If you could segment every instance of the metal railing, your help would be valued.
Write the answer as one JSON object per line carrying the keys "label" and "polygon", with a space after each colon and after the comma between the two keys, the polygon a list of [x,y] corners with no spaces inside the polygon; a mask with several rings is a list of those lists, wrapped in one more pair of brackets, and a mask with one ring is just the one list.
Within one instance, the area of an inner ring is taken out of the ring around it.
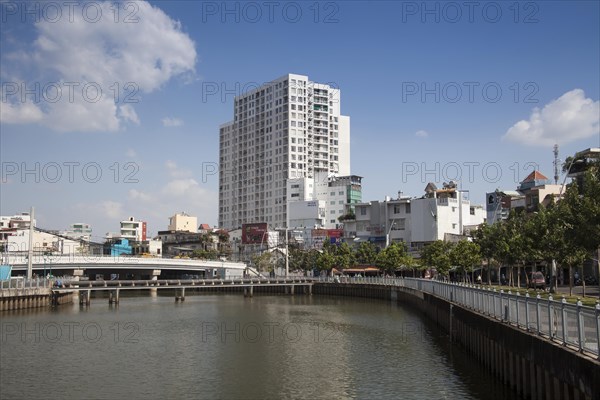
{"label": "metal railing", "polygon": [[524,295],[508,291],[492,289],[482,286],[424,279],[387,277],[320,277],[319,282],[385,285],[409,288],[434,295],[474,311],[519,328],[576,349],[580,352],[593,354],[600,358],[600,304],[597,300],[595,307],[583,306],[580,300],[575,304],[567,303],[564,297],[559,301],[555,300],[551,295],[546,300],[536,293],[531,297],[528,292]]}

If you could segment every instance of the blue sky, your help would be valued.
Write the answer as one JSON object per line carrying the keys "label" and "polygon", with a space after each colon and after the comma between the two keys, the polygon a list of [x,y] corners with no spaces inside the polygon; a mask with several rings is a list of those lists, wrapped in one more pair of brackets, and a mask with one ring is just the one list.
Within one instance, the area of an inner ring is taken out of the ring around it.
{"label": "blue sky", "polygon": [[169,216],[183,210],[214,226],[217,222],[218,178],[213,172],[218,162],[218,125],[231,119],[234,94],[287,73],[297,73],[340,88],[342,113],[351,117],[352,173],[363,176],[363,200],[378,200],[402,190],[406,195],[420,196],[428,180],[439,184],[460,174],[461,184],[475,202],[483,202],[484,193],[498,187],[512,189],[537,165],[546,176],[552,177],[552,144],[559,143],[561,158],[585,148],[600,146],[600,24],[600,8],[598,1],[476,2],[471,10],[462,2],[211,2],[177,1],[148,3],[123,1],[116,7],[104,2],[85,2],[70,10],[61,4],[0,2],[2,108],[0,113],[2,177],[0,214],[11,215],[35,206],[40,227],[60,230],[75,222],[91,222],[96,239],[118,228],[118,221],[131,215],[148,221],[151,234],[166,228]]}

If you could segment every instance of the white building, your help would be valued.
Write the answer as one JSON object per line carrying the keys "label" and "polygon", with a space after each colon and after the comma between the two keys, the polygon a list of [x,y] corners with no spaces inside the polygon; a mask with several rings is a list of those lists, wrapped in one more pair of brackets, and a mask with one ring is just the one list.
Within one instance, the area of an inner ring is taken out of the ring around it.
{"label": "white building", "polygon": [[136,221],[134,217],[129,217],[128,219],[120,222],[120,238],[127,239],[131,241],[139,241],[139,242],[147,240],[147,227],[145,221]]}
{"label": "white building", "polygon": [[65,231],[61,232],[62,235],[74,239],[79,239],[87,241],[91,240],[92,233],[92,229],[90,225],[85,223],[75,223],[70,225],[70,227]]}
{"label": "white building", "polygon": [[[81,254],[85,251],[81,244],[78,240],[72,240],[60,237],[46,232],[33,231],[33,252],[37,255],[41,254],[70,255]],[[8,254],[27,254],[29,250],[29,229],[19,229],[7,238],[6,242]]]}
{"label": "white building", "polygon": [[326,217],[326,200],[308,200],[306,201],[298,201],[290,202],[288,206],[289,218],[289,226],[296,228],[320,228],[324,226]]}
{"label": "white building", "polygon": [[[29,228],[29,224],[31,219],[29,212],[23,212],[23,213],[11,216],[0,216],[0,230],[9,229],[22,229]],[[36,225],[36,221],[34,218],[34,228]]]}
{"label": "white building", "polygon": [[344,220],[344,232],[345,240],[354,242],[371,241],[383,247],[392,242],[406,242],[410,250],[418,250],[428,243],[438,240],[454,240],[468,235],[471,229],[485,221],[485,213],[483,207],[478,205],[471,205],[464,192],[457,189],[455,185],[451,183],[438,190],[431,182],[426,188],[426,193],[423,197],[417,198],[404,197],[400,193],[397,199],[389,199],[356,204],[355,220]]}
{"label": "white building", "polygon": [[226,229],[240,228],[243,223],[267,223],[274,228],[288,226],[288,202],[295,201],[315,200],[315,180],[324,174],[350,175],[350,118],[340,114],[340,89],[310,81],[307,76],[288,74],[276,80],[236,97],[234,101],[234,120],[220,126],[219,215],[219,226]]}
{"label": "white building", "polygon": [[194,232],[194,233],[198,231],[198,222],[197,217],[194,217],[182,212],[183,213],[178,213],[169,218],[169,222],[168,231],[183,231]]}

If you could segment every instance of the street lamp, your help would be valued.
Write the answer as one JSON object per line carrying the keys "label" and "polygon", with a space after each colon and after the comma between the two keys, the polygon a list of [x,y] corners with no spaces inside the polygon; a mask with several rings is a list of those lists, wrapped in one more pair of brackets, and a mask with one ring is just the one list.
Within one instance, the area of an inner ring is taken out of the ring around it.
{"label": "street lamp", "polygon": [[390,235],[391,231],[395,224],[396,220],[397,219],[393,219],[388,230],[386,234],[386,243],[385,247],[387,248],[389,246],[390,242]]}

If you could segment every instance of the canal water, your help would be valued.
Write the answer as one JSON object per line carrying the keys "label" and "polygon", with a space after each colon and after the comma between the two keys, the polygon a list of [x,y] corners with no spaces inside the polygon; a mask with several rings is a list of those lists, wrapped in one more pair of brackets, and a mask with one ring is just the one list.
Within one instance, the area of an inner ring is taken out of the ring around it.
{"label": "canal water", "polygon": [[382,300],[319,296],[260,295],[246,299],[240,294],[218,294],[188,295],[184,303],[175,303],[172,296],[140,295],[132,297],[122,296],[119,307],[109,306],[107,299],[93,299],[89,308],[72,305],[62,306],[54,310],[27,310],[0,313],[0,399],[7,399],[259,399],[344,399],[510,399],[512,393],[482,370],[480,366],[460,350],[449,346],[448,337],[418,314],[399,305]]}

